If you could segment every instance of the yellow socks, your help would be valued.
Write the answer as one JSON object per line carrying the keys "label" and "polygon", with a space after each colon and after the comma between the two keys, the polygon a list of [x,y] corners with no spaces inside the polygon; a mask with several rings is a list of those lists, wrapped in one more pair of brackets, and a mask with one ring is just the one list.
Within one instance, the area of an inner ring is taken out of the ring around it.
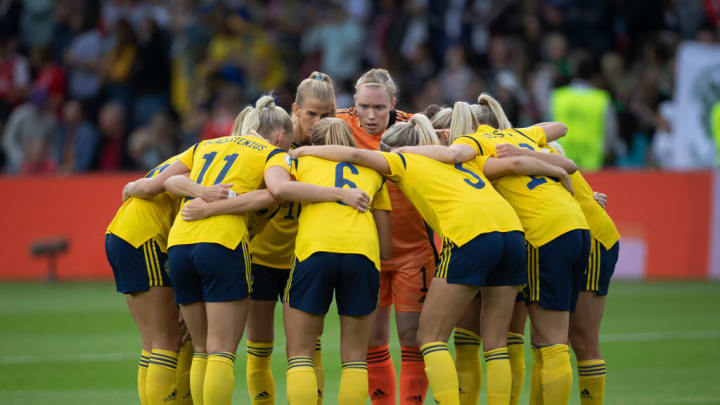
{"label": "yellow socks", "polygon": [[321,405],[323,396],[324,388],[324,373],[322,361],[321,342],[319,335],[316,339],[315,351],[313,355],[313,365],[317,381],[317,392],[318,396],[317,405]]}
{"label": "yellow socks", "polygon": [[193,405],[190,390],[190,372],[193,355],[193,350],[191,341],[186,341],[180,349],[178,356],[178,364],[176,372],[177,400],[177,405]]}
{"label": "yellow socks", "polygon": [[524,342],[524,335],[512,332],[508,332],[507,345],[510,363],[512,378],[512,383],[510,405],[518,405],[520,394],[521,396],[525,375]]}
{"label": "yellow socks", "polygon": [[363,361],[348,361],[342,363],[342,369],[338,399],[338,404],[349,405],[365,405],[368,394],[368,369],[367,362]]}
{"label": "yellow socks", "polygon": [[425,369],[434,398],[441,405],[460,405],[457,373],[454,366],[452,358],[448,350],[446,342],[431,342],[424,345],[420,348],[425,364]]}
{"label": "yellow socks", "polygon": [[572,383],[572,372],[568,345],[564,344],[556,344],[539,348],[542,359],[541,379],[542,383],[542,392],[544,404],[550,405],[561,404],[567,404],[569,400]]}
{"label": "yellow socks", "polygon": [[149,364],[150,357],[151,353],[147,351],[142,350],[138,366],[138,392],[141,405],[148,405],[149,403],[147,397],[146,387],[147,375]]}
{"label": "yellow socks", "polygon": [[232,401],[232,396],[234,384],[234,368],[235,354],[228,352],[217,352],[208,354],[207,364],[203,388],[203,403],[206,405],[230,405]]}
{"label": "yellow socks", "polygon": [[487,387],[488,405],[508,405],[510,402],[512,383],[512,378],[510,362],[507,348],[503,347],[484,352],[487,371]]}
{"label": "yellow socks", "polygon": [[594,359],[594,360],[577,361],[578,370],[579,387],[582,405],[602,405],[604,400],[604,396],[606,377],[606,365],[603,359]]}
{"label": "yellow socks", "polygon": [[539,346],[532,344],[533,360],[533,366],[531,376],[531,388],[529,405],[544,405],[542,394],[542,383],[541,378],[542,362],[542,358]]}
{"label": "yellow socks", "polygon": [[206,370],[208,353],[198,353],[194,353],[190,371],[190,386],[193,405],[203,405],[203,389]]}
{"label": "yellow socks", "polygon": [[161,405],[168,401],[174,401],[177,395],[176,388],[176,373],[178,356],[177,352],[166,350],[154,349],[151,353],[146,380],[146,393],[149,405]]}
{"label": "yellow socks", "polygon": [[273,350],[273,342],[254,342],[247,340],[247,360],[246,371],[248,390],[252,405],[274,405],[274,381],[270,366],[272,352]]}
{"label": "yellow socks", "polygon": [[455,366],[457,373],[459,385],[460,401],[461,405],[476,405],[478,402],[482,385],[482,370],[478,352],[480,346],[482,342],[481,337],[471,330],[460,328],[455,328],[454,337],[454,343],[456,351],[456,355]]}
{"label": "yellow socks", "polygon": [[286,388],[287,390],[287,398],[290,405],[316,405],[318,400],[318,395],[317,378],[314,371],[312,358],[308,356],[295,356],[288,359],[287,380]]}

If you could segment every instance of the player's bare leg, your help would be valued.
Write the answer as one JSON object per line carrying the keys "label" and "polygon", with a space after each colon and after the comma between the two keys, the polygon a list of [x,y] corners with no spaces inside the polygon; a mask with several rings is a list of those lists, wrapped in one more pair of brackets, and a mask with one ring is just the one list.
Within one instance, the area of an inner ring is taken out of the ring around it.
{"label": "player's bare leg", "polygon": [[287,340],[286,349],[288,359],[287,380],[287,395],[290,405],[302,404],[315,404],[318,400],[318,387],[312,359],[314,355],[317,332],[322,329],[324,314],[312,314],[290,307],[289,303],[285,303],[283,307],[283,318]]}
{"label": "player's bare leg", "polygon": [[[527,307],[531,322],[531,339],[535,353],[535,360],[534,367],[540,367],[537,371],[542,389],[531,391],[531,403],[560,404],[568,404],[572,377],[568,347],[569,311],[556,311],[543,308],[537,303],[531,303]],[[541,403],[538,397],[540,394],[543,398]]]}
{"label": "player's bare leg", "polygon": [[368,394],[368,375],[366,358],[367,354],[367,343],[369,339],[372,319],[372,315],[360,316],[344,316],[340,315],[341,335],[341,348],[342,370],[338,399],[338,403],[353,405],[364,405]]}
{"label": "player's bare leg", "polygon": [[[139,319],[143,326],[139,329],[145,330],[146,340],[149,334],[150,344],[147,372],[145,376],[145,390],[144,395],[147,403],[152,404],[160,403],[172,395],[176,388],[176,370],[180,335],[178,310],[175,304],[172,289],[168,287],[150,287],[147,291],[131,294],[126,294],[126,300],[134,318]],[[141,399],[143,397],[141,377],[139,372],[138,383]]]}
{"label": "player's bare leg", "polygon": [[602,404],[604,400],[605,382],[605,363],[600,352],[599,341],[599,331],[605,305],[606,296],[601,296],[589,291],[582,291],[579,295],[575,311],[570,317],[570,328],[569,335],[571,345],[578,362],[578,373],[582,405],[591,405]]}
{"label": "player's bare leg", "polygon": [[424,358],[426,370],[432,391],[436,401],[443,405],[450,404],[455,405],[459,404],[458,382],[456,370],[451,356],[447,348],[447,342],[454,327],[460,319],[464,311],[478,291],[478,287],[456,284],[448,284],[443,278],[435,278],[431,284],[420,317],[418,335],[418,343],[422,345],[421,350]]}

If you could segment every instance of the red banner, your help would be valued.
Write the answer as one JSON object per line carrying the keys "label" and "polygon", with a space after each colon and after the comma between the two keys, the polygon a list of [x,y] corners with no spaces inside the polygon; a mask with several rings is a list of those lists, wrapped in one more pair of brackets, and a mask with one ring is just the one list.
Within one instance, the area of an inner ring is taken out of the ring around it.
{"label": "red banner", "polygon": [[[139,173],[61,177],[0,177],[0,186],[3,192],[0,210],[4,231],[0,237],[0,279],[44,279],[47,275],[48,259],[30,256],[30,248],[34,241],[52,237],[65,237],[69,242],[69,249],[59,256],[57,267],[59,279],[111,279],[112,274],[105,258],[104,243],[105,230],[121,203],[121,189],[126,182],[138,177]],[[620,259],[616,273],[617,277],[680,278],[704,278],[708,276],[711,227],[711,208],[720,201],[713,202],[712,172],[607,171],[596,173],[589,173],[585,176],[594,189],[609,194],[608,211],[615,221],[622,235]]]}

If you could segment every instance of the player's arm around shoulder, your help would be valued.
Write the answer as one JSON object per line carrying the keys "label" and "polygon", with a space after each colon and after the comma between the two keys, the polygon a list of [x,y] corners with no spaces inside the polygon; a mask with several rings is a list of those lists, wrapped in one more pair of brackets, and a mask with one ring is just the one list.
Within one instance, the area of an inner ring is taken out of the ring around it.
{"label": "player's arm around shoulder", "polygon": [[168,167],[155,176],[148,178],[142,178],[127,184],[123,189],[122,193],[123,201],[130,197],[147,198],[151,198],[165,190],[164,182],[172,176],[185,174],[190,172],[190,169],[182,162],[179,160],[174,162]]}
{"label": "player's arm around shoulder", "polygon": [[444,163],[455,164],[465,162],[474,159],[477,155],[477,151],[470,146],[462,144],[454,144],[448,147],[441,145],[407,146],[401,147],[393,151],[400,153],[411,153],[421,155]]}
{"label": "player's arm around shoulder", "polygon": [[268,208],[274,205],[276,201],[273,195],[266,189],[261,189],[244,193],[225,199],[208,202],[201,198],[195,198],[184,206],[181,211],[182,218],[187,221],[193,221],[219,215],[237,215]]}

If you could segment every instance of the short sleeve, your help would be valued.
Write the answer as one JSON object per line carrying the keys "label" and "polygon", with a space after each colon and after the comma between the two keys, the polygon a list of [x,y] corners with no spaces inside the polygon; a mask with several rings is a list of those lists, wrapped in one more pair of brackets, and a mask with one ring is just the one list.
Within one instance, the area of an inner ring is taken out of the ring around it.
{"label": "short sleeve", "polygon": [[275,166],[279,166],[283,168],[290,173],[289,161],[291,160],[288,154],[284,152],[280,149],[276,149],[271,152],[267,155],[265,166],[265,171],[271,167]]}
{"label": "short sleeve", "polygon": [[460,136],[455,139],[452,144],[457,144],[466,145],[472,147],[475,152],[477,156],[489,155],[493,155],[495,152],[495,147],[486,143],[480,138],[474,134]]}
{"label": "short sleeve", "polygon": [[199,145],[199,143],[191,147],[186,150],[179,155],[178,156],[178,160],[184,164],[184,165],[190,169],[192,169],[194,156],[195,151]]}
{"label": "short sleeve", "polygon": [[484,173],[484,167],[489,158],[493,157],[488,155],[484,155],[482,156],[477,156],[475,162],[477,166],[479,173]]}
{"label": "short sleeve", "polygon": [[394,152],[380,152],[381,154],[386,160],[390,169],[390,174],[385,176],[392,181],[399,181],[403,179],[406,175],[407,163],[405,156],[403,154]]}
{"label": "short sleeve", "polygon": [[384,180],[382,185],[373,198],[372,204],[372,208],[379,210],[391,211],[392,208],[387,187]]}
{"label": "short sleeve", "polygon": [[547,140],[545,132],[543,128],[539,126],[531,126],[533,127],[514,129],[519,133],[531,139],[541,147],[547,145]]}

